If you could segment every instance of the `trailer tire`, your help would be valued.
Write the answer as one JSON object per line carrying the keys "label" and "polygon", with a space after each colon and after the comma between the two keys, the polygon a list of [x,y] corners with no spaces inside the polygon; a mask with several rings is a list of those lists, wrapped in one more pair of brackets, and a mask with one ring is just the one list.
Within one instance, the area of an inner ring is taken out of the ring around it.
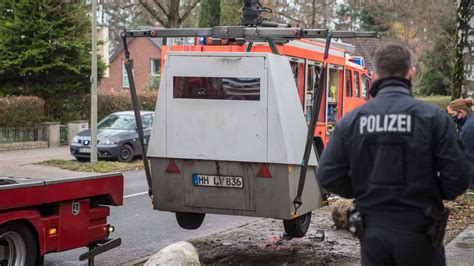
{"label": "trailer tire", "polygon": [[177,221],[181,228],[185,229],[190,230],[198,229],[201,225],[205,217],[205,213],[194,213],[180,212],[176,212],[176,217]]}
{"label": "trailer tire", "polygon": [[35,236],[28,226],[24,224],[20,223],[8,223],[0,227],[0,241],[1,245],[13,248],[13,249],[14,254],[9,254],[9,252],[6,252],[3,257],[0,257],[0,264],[3,265],[2,262],[8,261],[7,266],[12,259],[12,265],[20,265],[33,266],[37,264],[38,250],[37,241]]}
{"label": "trailer tire", "polygon": [[309,212],[305,214],[291,220],[285,220],[283,221],[286,234],[291,237],[298,238],[304,237],[308,230],[311,220],[311,212]]}

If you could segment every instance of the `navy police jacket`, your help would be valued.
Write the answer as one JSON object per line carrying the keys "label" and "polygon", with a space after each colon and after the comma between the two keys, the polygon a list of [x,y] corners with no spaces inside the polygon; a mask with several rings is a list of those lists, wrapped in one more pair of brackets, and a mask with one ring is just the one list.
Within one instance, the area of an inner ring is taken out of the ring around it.
{"label": "navy police jacket", "polygon": [[355,198],[355,203],[363,209],[386,211],[423,211],[433,206],[443,207],[442,199],[452,200],[466,191],[474,174],[474,170],[465,155],[451,119],[444,111],[433,105],[412,98],[409,80],[386,79],[374,82],[371,93],[375,98],[344,116],[336,126],[332,137],[320,160],[317,175],[320,184],[328,191],[346,198]]}

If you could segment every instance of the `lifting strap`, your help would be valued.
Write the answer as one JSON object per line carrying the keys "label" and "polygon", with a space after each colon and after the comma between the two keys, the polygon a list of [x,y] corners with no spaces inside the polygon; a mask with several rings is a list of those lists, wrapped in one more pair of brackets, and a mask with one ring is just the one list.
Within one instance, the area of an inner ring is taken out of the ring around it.
{"label": "lifting strap", "polygon": [[132,62],[128,48],[126,37],[126,31],[121,33],[121,38],[124,50],[125,59],[124,64],[127,74],[129,82],[131,98],[135,117],[136,125],[136,131],[138,134],[141,145],[141,152],[148,188],[148,193],[151,198],[153,196],[152,189],[152,182],[150,170],[149,163],[147,156],[147,149],[148,143],[146,143],[146,139],[144,138],[144,134],[141,116],[139,103],[135,85],[134,80],[132,68]]}
{"label": "lifting strap", "polygon": [[[324,64],[320,76],[317,94],[315,96],[316,102],[313,103],[312,110],[312,115],[308,129],[307,138],[303,158],[301,164],[301,168],[298,186],[297,194],[293,202],[295,210],[292,214],[293,218],[299,216],[298,209],[302,206],[303,202],[301,197],[304,189],[309,160],[310,160],[311,151],[314,145],[314,135],[315,129],[319,115],[323,95],[326,90],[327,82],[327,78],[328,66],[327,59],[329,55],[329,50],[331,42],[331,34],[328,29],[326,36],[326,40],[324,58]],[[317,154],[316,148],[314,153]]]}

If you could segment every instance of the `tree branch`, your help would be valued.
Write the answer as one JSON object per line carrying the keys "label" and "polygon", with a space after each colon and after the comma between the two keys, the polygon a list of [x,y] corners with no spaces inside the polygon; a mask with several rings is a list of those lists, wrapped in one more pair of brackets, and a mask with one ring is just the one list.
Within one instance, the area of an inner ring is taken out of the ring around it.
{"label": "tree branch", "polygon": [[168,13],[165,8],[161,3],[161,2],[157,0],[153,0],[154,2],[163,13],[165,15],[169,14]]}
{"label": "tree branch", "polygon": [[161,24],[165,27],[168,28],[169,26],[168,22],[163,20],[159,13],[143,0],[139,0],[139,2],[153,17],[155,19]]}
{"label": "tree branch", "polygon": [[130,5],[120,6],[119,4],[119,8],[123,10],[126,9],[135,7],[139,4],[128,4]]}
{"label": "tree branch", "polygon": [[180,16],[178,20],[179,24],[181,24],[190,14],[195,7],[199,4],[201,0],[193,0],[185,9],[185,10],[182,16]]}
{"label": "tree branch", "polygon": [[279,15],[283,17],[299,23],[305,24],[305,21],[291,17],[291,16],[279,11],[275,11],[277,12],[274,11],[275,14]]}

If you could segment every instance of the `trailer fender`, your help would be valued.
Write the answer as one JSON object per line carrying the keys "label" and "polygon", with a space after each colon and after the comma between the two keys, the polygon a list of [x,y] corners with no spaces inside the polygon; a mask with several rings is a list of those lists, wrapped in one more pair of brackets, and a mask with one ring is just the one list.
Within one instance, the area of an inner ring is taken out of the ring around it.
{"label": "trailer fender", "polygon": [[46,238],[44,225],[41,219],[40,213],[36,210],[18,210],[20,211],[15,211],[0,213],[0,228],[4,224],[11,222],[23,222],[27,224],[34,230],[33,234],[34,233],[37,239],[39,251],[39,255],[42,256],[45,254],[45,244]]}

